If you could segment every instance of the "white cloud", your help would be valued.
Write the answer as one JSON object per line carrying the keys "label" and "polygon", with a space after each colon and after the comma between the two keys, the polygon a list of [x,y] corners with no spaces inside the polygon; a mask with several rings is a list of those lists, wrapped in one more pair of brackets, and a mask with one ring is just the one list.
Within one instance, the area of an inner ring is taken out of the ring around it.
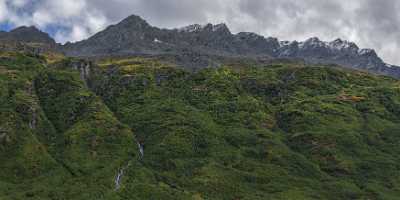
{"label": "white cloud", "polygon": [[6,3],[5,0],[0,0],[0,22],[4,22],[5,21],[8,14],[7,9]]}
{"label": "white cloud", "polygon": [[85,0],[56,0],[58,1],[52,0],[46,0],[44,6],[43,6],[48,12],[52,13],[55,17],[60,18],[75,18],[78,16],[83,14],[83,12],[87,11],[87,5]]}
{"label": "white cloud", "polygon": [[8,3],[9,1],[11,5],[17,8],[20,8],[24,6],[28,3],[28,0],[8,0]]}
{"label": "white cloud", "polygon": [[40,27],[45,27],[49,24],[54,23],[54,20],[51,14],[48,12],[41,10],[37,11],[35,11],[32,16],[33,22]]}
{"label": "white cloud", "polygon": [[87,18],[86,24],[88,28],[90,33],[94,33],[100,31],[106,26],[108,22],[106,18],[102,15],[97,13],[87,13],[87,15],[86,20]]}
{"label": "white cloud", "polygon": [[34,25],[44,30],[46,30],[49,26],[56,27],[61,27],[54,34],[55,39],[59,42],[76,41],[86,38],[104,28],[109,24],[107,19],[104,15],[102,11],[97,9],[88,3],[89,0],[8,0],[0,0],[0,24],[5,22],[13,24],[14,26],[29,25]]}
{"label": "white cloud", "polygon": [[71,41],[72,42],[78,41],[89,36],[89,34],[85,27],[79,26],[80,25],[77,25],[73,26],[71,31],[69,32],[58,32],[55,37],[58,41],[63,42]]}

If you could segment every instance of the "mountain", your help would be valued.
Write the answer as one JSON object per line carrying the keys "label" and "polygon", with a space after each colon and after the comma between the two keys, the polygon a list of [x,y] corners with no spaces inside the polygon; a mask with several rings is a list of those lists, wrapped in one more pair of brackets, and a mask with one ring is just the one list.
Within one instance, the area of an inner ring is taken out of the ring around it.
{"label": "mountain", "polygon": [[371,49],[361,49],[354,43],[337,39],[331,42],[324,42],[316,38],[311,38],[303,42],[281,42],[281,46],[277,51],[276,57],[283,58],[301,58],[311,63],[322,63],[329,64],[333,63],[355,69],[364,70],[380,74],[389,75],[395,77],[400,77],[400,67],[390,65],[383,62],[381,58],[379,58],[375,51]]}
{"label": "mountain", "polygon": [[73,58],[62,58],[49,64],[47,55],[40,56],[15,52],[0,52],[0,199],[24,200],[29,199],[52,200],[57,199],[90,200],[94,199],[117,200],[166,199],[209,199],[213,200],[250,199],[254,200],[269,199],[285,200],[290,199],[325,199],[330,200],[353,199],[397,199],[400,195],[400,100],[399,81],[392,78],[338,67],[306,64],[300,62],[265,64],[249,63],[236,58],[224,63],[224,67],[201,69],[195,73],[180,67],[170,60],[146,55],[122,57],[112,56],[92,61]]}
{"label": "mountain", "polygon": [[[268,38],[252,33],[244,32],[232,34],[229,29],[225,24],[220,24],[214,25],[210,24],[202,25],[197,24],[191,25],[177,29],[161,29],[150,25],[144,20],[138,16],[132,15],[119,23],[111,26],[86,40],[75,43],[68,43],[62,47],[62,51],[69,56],[89,57],[94,56],[119,55],[135,55],[146,54],[150,55],[171,54],[180,56],[185,55],[197,58],[201,55],[232,57],[269,58],[277,58],[304,59],[307,63],[318,64],[335,64],[347,67],[400,78],[400,67],[391,65],[384,63],[372,49],[361,49],[355,44],[351,42],[338,39],[331,42],[325,42],[321,41],[317,38],[311,38],[303,42],[292,41],[294,42],[280,41],[276,38]],[[202,62],[203,67],[210,65],[210,61]],[[202,65],[198,63],[189,63],[183,63],[187,65],[193,64]],[[188,60],[196,60],[192,58]]]}
{"label": "mountain", "polygon": [[85,40],[63,45],[58,44],[47,34],[34,27],[20,27],[8,32],[0,31],[0,199],[8,200],[37,199],[103,199],[107,200],[138,199],[193,199],[197,200],[266,199],[325,199],[330,200],[353,199],[397,199],[400,195],[400,80],[399,67],[387,64],[371,49],[361,49],[354,43],[338,39],[328,42],[313,37],[303,42],[284,41],[247,32],[233,34],[225,24],[191,25],[175,29],[162,29],[152,26],[138,16],[133,15]]}
{"label": "mountain", "polygon": [[110,26],[105,30],[83,41],[75,43],[69,43],[64,46],[64,52],[70,56],[97,56],[114,54],[115,55],[144,54],[180,54],[184,52],[195,52],[203,54],[219,55],[223,56],[236,55],[242,54],[247,55],[265,54],[264,50],[268,50],[267,48],[279,45],[277,40],[264,39],[261,35],[255,39],[253,35],[244,33],[236,36],[231,33],[225,24],[220,24],[216,25],[208,24],[203,26],[199,25],[193,25],[179,29],[168,30],[150,26],[147,22],[137,16],[133,15],[125,19],[116,25]]}
{"label": "mountain", "polygon": [[27,52],[36,53],[53,52],[57,52],[58,45],[53,38],[52,38],[46,33],[41,31],[33,26],[28,27],[22,26],[8,32],[0,32],[0,50],[5,50],[12,51],[19,50]]}
{"label": "mountain", "polygon": [[131,15],[117,24],[113,25],[85,40],[74,43],[58,44],[47,34],[34,27],[20,27],[8,32],[0,32],[0,49],[7,50],[17,49],[32,52],[63,52],[66,56],[79,57],[97,57],[139,55],[168,55],[176,57],[182,66],[199,69],[210,66],[221,66],[220,57],[230,57],[249,58],[257,60],[290,59],[301,59],[310,64],[335,64],[354,69],[400,78],[400,67],[385,63],[372,49],[361,49],[354,43],[339,39],[329,42],[322,41],[315,37],[302,42],[292,41],[280,41],[276,38],[262,36],[254,33],[244,32],[233,34],[225,24],[209,24],[203,25],[195,24],[176,29],[162,29],[152,26],[139,16]]}
{"label": "mountain", "polygon": [[54,45],[57,43],[46,33],[41,31],[35,27],[33,26],[27,27],[23,26],[12,30],[9,32],[3,32],[3,34],[0,34],[0,40],[14,40],[27,43],[41,43]]}
{"label": "mountain", "polygon": [[392,200],[400,197],[400,79],[369,73],[387,74],[398,78],[398,67],[386,64],[379,58],[374,50],[360,48],[354,43],[338,39],[330,42],[312,38],[302,42],[287,42],[246,32],[232,34],[225,24],[192,25],[177,29],[161,29],[150,25],[138,16],[132,16],[83,41],[59,45],[45,33],[34,27],[23,27],[7,32],[0,32],[0,200],[11,200],[93,200],[192,199],[196,200],[269,199],[339,200],[350,199]]}

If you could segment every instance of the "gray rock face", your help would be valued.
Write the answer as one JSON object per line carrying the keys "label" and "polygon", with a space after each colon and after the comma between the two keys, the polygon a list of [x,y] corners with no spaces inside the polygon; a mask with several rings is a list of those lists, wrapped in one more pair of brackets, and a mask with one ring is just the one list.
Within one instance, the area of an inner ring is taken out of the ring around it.
{"label": "gray rock face", "polygon": [[32,43],[39,43],[50,44],[55,45],[56,43],[53,38],[52,38],[46,33],[41,31],[35,27],[33,26],[28,27],[24,26],[11,30],[10,32],[0,32],[0,40],[13,40],[21,42]]}
{"label": "gray rock face", "polygon": [[[276,38],[266,38],[254,33],[244,32],[233,34],[225,24],[210,24],[202,25],[196,24],[176,29],[162,29],[152,26],[138,16],[133,15],[85,40],[74,43],[68,43],[64,45],[58,45],[46,34],[33,27],[21,27],[9,32],[0,32],[0,50],[4,40],[13,40],[31,43],[42,43],[64,53],[68,56],[81,57],[124,55],[174,55],[187,66],[194,68],[209,66],[215,66],[213,57],[243,57],[259,59],[273,58],[284,59],[301,59],[308,63],[321,64],[336,64],[353,69],[364,70],[374,73],[400,78],[400,67],[387,64],[371,49],[361,49],[354,43],[339,39],[329,42],[322,41],[315,37],[302,42],[296,42],[280,41]],[[2,49],[7,49],[7,45]]]}
{"label": "gray rock face", "polygon": [[146,21],[134,15],[129,17],[117,24],[110,27],[86,40],[75,43],[67,43],[62,49],[67,55],[74,56],[90,56],[109,55],[140,54],[180,54],[189,52],[225,56],[244,55],[249,56],[270,54],[274,48],[278,47],[279,43],[277,39],[267,38],[251,33],[246,33],[232,34],[225,24],[211,25],[213,24],[200,25],[196,24],[178,29],[161,29],[150,26]]}
{"label": "gray rock face", "polygon": [[99,56],[114,55],[147,54],[153,55],[164,54],[186,55],[181,58],[191,61],[196,59],[186,57],[203,55],[245,57],[254,57],[252,58],[264,57],[298,59],[303,59],[305,62],[317,64],[336,64],[355,69],[364,70],[379,74],[382,74],[400,78],[400,67],[389,65],[383,62],[372,49],[361,49],[354,43],[338,39],[331,42],[324,42],[315,37],[302,42],[292,41],[294,42],[280,41],[275,38],[266,38],[255,33],[243,32],[233,35],[225,24],[220,24],[214,25],[210,24],[202,25],[197,24],[191,25],[177,29],[161,29],[152,26],[138,16],[133,15],[121,21],[119,24],[114,25],[86,40],[79,42],[66,44],[62,49],[67,55],[74,56]]}
{"label": "gray rock face", "polygon": [[138,16],[130,16],[118,24],[109,27],[105,30],[96,34],[90,38],[86,40],[75,43],[67,43],[62,49],[68,56],[90,56],[103,55],[126,54],[148,54],[161,53],[162,46],[166,46],[155,42],[154,41],[159,34],[160,30],[158,28],[152,27]]}
{"label": "gray rock face", "polygon": [[7,51],[22,51],[35,54],[38,54],[51,51],[57,51],[58,45],[53,38],[52,38],[46,33],[41,31],[35,27],[31,26],[32,27],[27,27],[23,26],[15,29],[8,32],[0,31],[0,50]]}
{"label": "gray rock face", "polygon": [[303,42],[281,42],[281,45],[274,56],[280,58],[300,58],[310,63],[336,64],[355,69],[370,71],[371,72],[396,77],[400,77],[400,67],[390,65],[383,62],[381,58],[379,58],[375,51],[371,49],[361,49],[354,43],[337,39],[331,42],[324,42],[316,38],[311,38]]}

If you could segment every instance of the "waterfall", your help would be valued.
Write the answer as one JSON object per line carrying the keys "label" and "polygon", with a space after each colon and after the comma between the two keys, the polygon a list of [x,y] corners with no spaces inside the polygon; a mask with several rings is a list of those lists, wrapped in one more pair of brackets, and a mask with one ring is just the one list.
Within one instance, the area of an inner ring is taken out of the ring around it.
{"label": "waterfall", "polygon": [[120,188],[120,184],[122,177],[124,173],[124,168],[123,168],[119,170],[116,177],[115,178],[115,182],[114,180],[115,184],[115,190],[118,190]]}
{"label": "waterfall", "polygon": [[[121,185],[121,181],[124,174],[125,169],[126,169],[131,165],[131,161],[129,161],[127,165],[119,169],[116,176],[115,177],[114,181],[115,185],[115,191],[120,189]],[[139,149],[140,157],[141,158],[143,158],[144,154],[143,144],[142,146],[138,141],[137,143]]]}
{"label": "waterfall", "polygon": [[34,108],[30,108],[30,109],[32,113],[31,119],[32,118],[29,122],[29,125],[30,129],[36,129],[37,121],[37,116],[36,109]]}
{"label": "waterfall", "polygon": [[144,155],[144,153],[143,144],[142,146],[139,142],[137,143],[138,145],[140,156],[142,159]]}

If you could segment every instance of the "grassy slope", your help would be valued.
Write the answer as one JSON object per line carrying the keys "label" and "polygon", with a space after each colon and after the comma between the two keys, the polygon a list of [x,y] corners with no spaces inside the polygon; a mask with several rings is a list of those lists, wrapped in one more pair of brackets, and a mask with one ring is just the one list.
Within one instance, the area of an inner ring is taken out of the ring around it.
{"label": "grassy slope", "polygon": [[[396,199],[400,193],[399,153],[400,113],[400,82],[388,78],[371,76],[363,73],[323,67],[302,67],[291,64],[262,67],[247,67],[243,64],[215,69],[206,69],[196,73],[189,73],[151,59],[108,60],[95,67],[90,84],[93,93],[85,87],[77,71],[44,67],[38,58],[20,56],[12,62],[3,58],[0,63],[1,116],[0,137],[0,198],[99,199]],[[128,162],[132,163],[126,168],[121,189],[114,191],[113,179],[118,169]],[[139,161],[134,136],[144,144],[144,159]],[[33,115],[36,120],[34,128],[30,128]],[[23,185],[16,178],[24,181]]]}
{"label": "grassy slope", "polygon": [[16,54],[1,58],[2,73],[1,78],[2,85],[1,112],[1,125],[2,135],[0,148],[1,160],[0,164],[1,172],[0,192],[0,199],[95,199],[102,198],[109,199],[118,196],[113,192],[114,186],[114,177],[119,169],[130,161],[132,166],[138,165],[138,155],[135,146],[134,136],[130,129],[119,122],[97,96],[88,90],[80,79],[79,73],[67,70],[61,71],[50,69],[44,66],[43,59]]}
{"label": "grassy slope", "polygon": [[217,69],[207,69],[194,74],[156,64],[151,60],[135,60],[115,62],[117,66],[103,67],[104,72],[93,87],[120,120],[131,127],[145,144],[145,166],[158,174],[161,182],[206,199],[322,199],[395,199],[399,192],[399,186],[397,134],[399,133],[399,82],[388,78],[371,76],[363,73],[320,67],[273,66],[263,67],[229,67]]}

